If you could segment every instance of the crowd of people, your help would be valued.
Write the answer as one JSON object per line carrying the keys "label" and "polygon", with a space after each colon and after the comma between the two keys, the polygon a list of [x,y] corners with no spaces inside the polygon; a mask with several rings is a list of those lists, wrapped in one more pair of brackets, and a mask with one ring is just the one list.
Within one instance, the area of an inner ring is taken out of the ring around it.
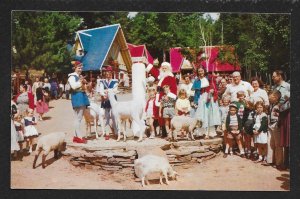
{"label": "crowd of people", "polygon": [[[145,108],[145,119],[150,131],[149,138],[163,137],[169,141],[176,141],[180,139],[171,130],[171,119],[176,116],[182,116],[196,118],[201,124],[193,133],[196,138],[211,139],[217,136],[224,137],[224,159],[236,153],[243,158],[251,159],[256,163],[261,163],[265,165],[272,165],[278,169],[285,169],[289,167],[290,105],[289,101],[290,95],[290,84],[284,81],[284,73],[279,70],[273,71],[272,78],[274,84],[273,88],[266,86],[259,78],[254,77],[248,82],[242,80],[240,72],[236,71],[231,74],[223,75],[212,73],[207,73],[204,68],[198,68],[195,74],[185,74],[178,82],[178,77],[174,76],[171,65],[167,62],[163,62],[160,67],[156,61],[154,65],[150,64],[146,67],[147,77],[147,102]],[[98,96],[105,113],[106,125],[110,125],[114,136],[117,134],[117,126],[111,111],[111,106],[107,94],[110,89],[116,92],[120,82],[116,79],[112,79],[112,67],[103,68],[105,78],[98,77],[96,83],[88,82],[82,77],[82,63],[74,62],[74,73],[69,74],[68,81],[65,85],[54,81],[49,82],[47,78],[42,83],[38,77],[31,87],[26,83],[20,86],[20,94],[12,102],[12,126],[15,130],[15,135],[11,142],[15,140],[20,143],[12,145],[17,151],[21,141],[26,140],[28,152],[32,152],[32,137],[39,136],[33,125],[39,120],[43,120],[43,114],[47,112],[49,99],[58,99],[64,94],[67,99],[71,96],[72,105],[76,118],[73,142],[82,144],[87,142],[80,130],[80,126],[84,111],[90,103],[89,99]],[[184,137],[186,132],[182,130],[179,136]],[[34,119],[33,112],[34,108],[38,117]],[[127,77],[126,86],[130,83]],[[90,85],[85,89],[83,85]],[[13,112],[14,108],[18,111]]]}

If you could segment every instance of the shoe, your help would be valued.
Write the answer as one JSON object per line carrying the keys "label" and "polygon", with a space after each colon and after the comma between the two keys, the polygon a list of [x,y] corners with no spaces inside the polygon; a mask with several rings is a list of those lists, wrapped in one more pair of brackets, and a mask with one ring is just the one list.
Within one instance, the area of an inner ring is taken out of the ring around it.
{"label": "shoe", "polygon": [[259,160],[255,160],[254,163],[257,163],[262,162],[262,159],[257,159]]}
{"label": "shoe", "polygon": [[227,158],[228,154],[226,152],[223,156],[223,158]]}
{"label": "shoe", "polygon": [[240,156],[241,158],[245,158],[245,154],[241,154]]}
{"label": "shoe", "polygon": [[264,162],[263,160],[261,164],[264,166],[271,166],[271,164],[269,164],[265,159]]}
{"label": "shoe", "polygon": [[150,135],[149,138],[150,139],[154,139],[156,137],[154,135]]}
{"label": "shoe", "polygon": [[75,137],[73,137],[73,142],[76,143],[82,143],[86,144],[87,142],[87,140],[83,138]]}

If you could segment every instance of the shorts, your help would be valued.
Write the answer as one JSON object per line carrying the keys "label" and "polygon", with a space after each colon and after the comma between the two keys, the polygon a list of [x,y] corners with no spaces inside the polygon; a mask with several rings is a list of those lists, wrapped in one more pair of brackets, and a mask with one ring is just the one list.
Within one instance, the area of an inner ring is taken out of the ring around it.
{"label": "shorts", "polygon": [[173,118],[175,115],[175,108],[164,108],[163,111],[163,118]]}
{"label": "shorts", "polygon": [[241,132],[237,133],[232,133],[237,130],[238,130],[238,126],[230,126],[230,131],[228,131],[227,136],[228,139],[234,139],[238,140],[242,138],[242,136]]}

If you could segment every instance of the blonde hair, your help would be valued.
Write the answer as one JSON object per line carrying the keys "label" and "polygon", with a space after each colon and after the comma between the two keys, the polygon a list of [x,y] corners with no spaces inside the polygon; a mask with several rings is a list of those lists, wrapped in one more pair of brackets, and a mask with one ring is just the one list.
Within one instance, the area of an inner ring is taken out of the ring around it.
{"label": "blonde hair", "polygon": [[180,90],[178,94],[179,97],[183,95],[184,93],[185,97],[187,97],[187,93],[185,89],[180,89]]}

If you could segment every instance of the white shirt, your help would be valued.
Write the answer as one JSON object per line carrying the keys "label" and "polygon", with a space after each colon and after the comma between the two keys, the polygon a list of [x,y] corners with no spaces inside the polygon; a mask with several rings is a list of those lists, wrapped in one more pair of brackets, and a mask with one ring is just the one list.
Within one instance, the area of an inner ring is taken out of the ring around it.
{"label": "white shirt", "polygon": [[252,94],[254,90],[250,83],[245,81],[240,81],[240,82],[238,85],[234,84],[229,84],[226,89],[223,95],[224,96],[225,96],[229,95],[231,98],[231,102],[236,101],[238,101],[237,94],[237,92],[242,91],[244,91],[246,98],[244,98],[248,100],[250,95]]}
{"label": "white shirt", "polygon": [[183,83],[185,84],[181,84],[180,89],[182,89],[186,90],[187,95],[188,97],[192,95],[193,93],[192,94],[191,89],[193,85],[192,83],[187,84]]}
{"label": "white shirt", "polygon": [[269,106],[269,102],[268,95],[266,91],[260,88],[258,88],[258,90],[253,92],[251,96],[250,97],[250,101],[255,104],[255,103],[259,101],[263,101],[266,106]]}
{"label": "white shirt", "polygon": [[77,81],[76,80],[74,76],[80,77],[79,76],[76,72],[72,73],[68,75],[69,76],[68,81],[72,89],[75,90],[81,87],[82,86],[80,81],[75,82]]}
{"label": "white shirt", "polygon": [[[110,89],[105,89],[103,83],[100,83],[100,95],[102,96],[106,96],[105,91]],[[115,83],[113,88],[110,90],[113,90],[114,93],[117,93],[118,87],[118,83]],[[113,79],[111,79],[108,81],[107,79],[103,80],[106,81],[108,84],[108,86]]]}

